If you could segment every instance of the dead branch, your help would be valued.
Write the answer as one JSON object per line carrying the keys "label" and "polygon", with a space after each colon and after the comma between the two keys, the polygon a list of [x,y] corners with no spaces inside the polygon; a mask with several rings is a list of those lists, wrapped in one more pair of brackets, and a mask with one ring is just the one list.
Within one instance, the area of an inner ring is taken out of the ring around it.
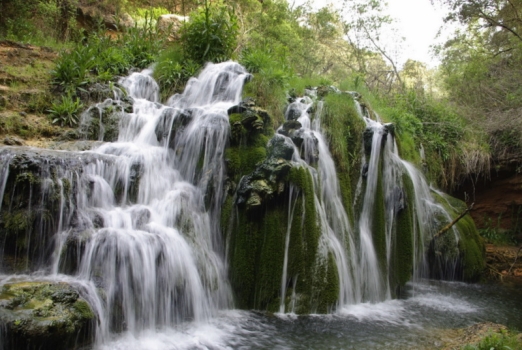
{"label": "dead branch", "polygon": [[461,219],[473,208],[474,204],[473,202],[470,206],[455,219],[450,223],[437,232],[434,236],[434,238],[435,238],[439,237],[445,233]]}
{"label": "dead branch", "polygon": [[508,274],[512,272],[511,271],[514,266],[515,265],[518,258],[518,256],[521,250],[522,250],[522,245],[518,250],[514,261],[511,266],[508,272]]}

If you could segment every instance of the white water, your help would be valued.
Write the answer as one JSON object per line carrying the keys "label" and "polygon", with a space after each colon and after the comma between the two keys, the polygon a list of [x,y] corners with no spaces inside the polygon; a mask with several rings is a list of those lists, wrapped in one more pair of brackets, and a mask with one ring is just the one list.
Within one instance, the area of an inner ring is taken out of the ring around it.
{"label": "white water", "polygon": [[[133,74],[120,82],[134,100],[133,112],[121,120],[118,142],[104,144],[93,151],[95,160],[85,162],[80,169],[67,170],[60,176],[77,185],[74,196],[65,197],[63,183],[59,181],[61,197],[58,223],[56,227],[55,246],[50,267],[41,271],[38,278],[83,285],[81,293],[94,306],[99,319],[96,332],[98,346],[104,347],[113,332],[127,332],[135,337],[186,322],[208,322],[219,309],[232,307],[231,291],[228,283],[218,222],[223,193],[224,171],[223,155],[229,132],[227,109],[239,103],[243,84],[249,74],[234,61],[219,64],[208,64],[199,76],[190,80],[184,93],[172,97],[166,106],[159,103],[159,89],[148,70]],[[59,273],[71,263],[63,252],[76,248],[78,270],[71,277]],[[8,166],[4,166],[4,173],[0,174],[0,187],[5,185]],[[172,130],[171,126],[181,121],[182,127]],[[78,159],[85,158],[88,153],[78,153]],[[97,288],[103,289],[103,296],[96,293]]]}
{"label": "white water", "polygon": [[[159,104],[158,89],[149,72],[135,73],[121,82],[135,100],[133,113],[121,121],[118,142],[105,144],[94,151],[99,158],[85,162],[80,170],[67,170],[59,176],[77,185],[76,198],[66,197],[64,181],[59,181],[61,196],[55,248],[50,268],[40,272],[39,279],[67,282],[78,286],[98,314],[97,347],[101,349],[207,349],[235,348],[234,338],[238,333],[247,338],[250,316],[228,312],[222,325],[223,310],[232,306],[218,222],[223,192],[224,172],[223,155],[229,132],[227,109],[240,101],[242,85],[248,75],[240,65],[229,63],[207,66],[198,78],[191,79],[184,94],[171,97],[166,105]],[[313,120],[307,111],[313,101],[305,99],[296,103],[301,112],[298,120],[303,126],[303,149],[295,151],[294,165],[307,168],[314,181],[314,198],[321,230],[317,264],[325,264],[330,253],[334,258],[339,278],[338,316],[355,317],[358,321],[386,319],[388,323],[403,320],[403,302],[392,300],[386,271],[381,271],[372,239],[371,225],[381,157],[384,157],[382,179],[385,193],[392,194],[401,186],[401,174],[409,174],[415,190],[415,209],[418,223],[415,227],[416,266],[424,266],[424,249],[432,226],[430,222],[436,208],[425,180],[419,171],[399,157],[392,137],[388,137],[382,149],[384,128],[380,123],[366,120],[374,132],[361,214],[353,228],[343,206],[335,166],[320,126],[321,104]],[[280,313],[294,312],[293,303],[287,304],[287,272],[290,226],[293,218],[295,193],[290,191],[284,263],[282,272]],[[77,262],[78,268],[73,277],[62,274],[67,261],[63,251],[71,248],[71,240],[82,253]],[[386,204],[386,241],[387,260],[391,259],[394,214],[394,199]],[[0,180],[0,190],[4,190],[8,167],[4,165]],[[258,326],[270,335],[270,326]],[[88,158],[88,153],[79,153],[78,158]],[[96,292],[99,287],[105,291],[103,297]],[[442,306],[451,304],[450,299],[441,301]],[[183,125],[173,132],[171,125]],[[120,332],[122,336],[115,339],[113,335]],[[290,276],[295,284],[298,276]],[[420,297],[415,302],[424,303]]]}
{"label": "white water", "polygon": [[[308,111],[313,102],[310,98],[306,97],[292,103],[291,109],[301,112],[297,121],[303,126],[300,130],[303,140],[302,151],[295,146],[293,161],[295,165],[303,167],[309,171],[313,180],[315,205],[321,233],[316,261],[316,266],[325,265],[329,254],[333,256],[337,269],[339,284],[338,305],[351,304],[361,301],[360,288],[360,281],[357,274],[352,271],[357,267],[356,259],[357,255],[350,223],[342,202],[340,188],[336,173],[335,165],[321,130],[320,119],[322,111],[322,103],[319,103],[318,110],[313,121]],[[286,290],[283,286],[280,313],[285,312],[283,302]],[[281,286],[286,285],[286,263],[282,275]],[[312,165],[317,159],[317,169]],[[287,143],[294,144],[287,138]],[[285,137],[280,134],[275,137]]]}

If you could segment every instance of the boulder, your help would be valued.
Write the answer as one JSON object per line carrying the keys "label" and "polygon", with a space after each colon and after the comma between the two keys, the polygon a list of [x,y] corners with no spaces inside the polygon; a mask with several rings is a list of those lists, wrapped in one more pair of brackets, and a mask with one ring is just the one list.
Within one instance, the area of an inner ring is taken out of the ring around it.
{"label": "boulder", "polygon": [[93,343],[96,317],[90,306],[71,285],[63,282],[39,282],[31,281],[6,284],[2,288],[0,296],[0,328],[3,332],[3,349],[33,349],[48,350],[75,349]]}
{"label": "boulder", "polygon": [[157,27],[159,32],[167,36],[167,41],[174,41],[179,40],[180,36],[180,30],[183,24],[189,20],[189,16],[183,16],[175,14],[166,14],[160,16],[157,21]]}
{"label": "boulder", "polygon": [[135,22],[129,14],[125,13],[121,13],[117,15],[110,13],[103,12],[102,7],[96,6],[81,5],[77,7],[76,14],[76,19],[83,27],[92,28],[97,28],[101,22],[105,28],[109,30],[113,30],[122,31],[123,29],[135,26]]}

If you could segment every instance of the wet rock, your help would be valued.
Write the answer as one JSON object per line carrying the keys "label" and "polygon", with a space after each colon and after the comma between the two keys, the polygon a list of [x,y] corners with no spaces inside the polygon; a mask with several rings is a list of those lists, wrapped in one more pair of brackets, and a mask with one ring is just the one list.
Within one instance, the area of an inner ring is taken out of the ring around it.
{"label": "wet rock", "polygon": [[229,116],[232,114],[245,112],[250,109],[251,109],[256,106],[256,102],[253,98],[249,97],[240,102],[239,105],[236,105],[229,108],[227,112]]}
{"label": "wet rock", "polygon": [[79,5],[76,10],[76,18],[84,27],[98,29],[101,24],[109,30],[123,30],[134,26],[135,22],[129,14],[123,13],[116,15],[112,13],[103,13],[98,6]]}
{"label": "wet rock", "polygon": [[301,128],[302,126],[302,124],[296,120],[291,120],[286,122],[282,125],[282,129],[286,132],[288,132],[292,130],[296,130]]}
{"label": "wet rock", "polygon": [[95,315],[86,300],[80,297],[79,293],[71,285],[61,282],[21,282],[4,285],[0,295],[0,328],[4,329],[3,342],[3,349],[73,349],[93,343],[94,335]]}
{"label": "wet rock", "polygon": [[78,206],[76,193],[81,175],[86,164],[101,162],[109,164],[113,162],[114,158],[92,153],[81,154],[74,152],[56,151],[24,147],[15,147],[5,146],[0,148],[0,160],[9,168],[5,182],[4,204],[0,219],[0,244],[2,248],[0,259],[4,272],[21,272],[26,273],[47,265],[52,257],[49,253],[50,247],[54,245],[54,236],[58,231],[58,224],[74,217],[74,209]]}
{"label": "wet rock", "polygon": [[269,159],[270,157],[277,158],[281,158],[287,160],[291,160],[293,156],[294,152],[294,146],[288,142],[284,137],[278,136],[280,137],[274,137],[270,140],[268,144],[267,152],[269,155]]}
{"label": "wet rock", "polygon": [[395,137],[395,127],[393,123],[387,123],[383,125],[386,133],[386,135],[392,135],[390,136]]}
{"label": "wet rock", "polygon": [[[256,167],[252,174],[243,177],[238,186],[236,203],[239,205],[245,205],[247,210],[251,210],[266,203],[279,193],[283,192],[284,188],[281,184],[292,166],[290,162],[280,156],[288,156],[288,153],[285,153],[283,144],[287,145],[284,138],[276,135],[269,143],[269,151],[267,159]],[[289,145],[291,149],[293,155],[293,146]],[[282,144],[276,140],[283,140]]]}
{"label": "wet rock", "polygon": [[132,224],[134,228],[139,230],[143,229],[145,225],[149,223],[151,214],[149,209],[145,208],[138,208],[134,210],[133,209],[132,220]]}
{"label": "wet rock", "polygon": [[288,121],[296,120],[301,116],[302,112],[301,108],[296,104],[294,103],[290,103],[292,104],[289,104],[285,112],[285,119]]}
{"label": "wet rock", "polygon": [[269,130],[272,128],[271,119],[268,113],[264,110],[255,106],[255,101],[252,99],[246,99],[238,105],[232,107],[228,110],[230,125],[231,123],[231,143],[234,145],[240,144],[241,140],[249,142],[249,140],[253,140],[260,134],[270,134]]}
{"label": "wet rock", "polygon": [[55,150],[74,151],[86,151],[94,149],[102,145],[105,142],[101,141],[80,140],[78,141],[67,141],[57,142],[48,148]]}
{"label": "wet rock", "polygon": [[103,101],[107,99],[115,99],[115,88],[108,84],[99,83],[95,83],[90,85],[81,91],[79,93],[80,98],[85,102],[89,104]]}
{"label": "wet rock", "polygon": [[369,165],[368,163],[365,163],[362,168],[361,175],[362,177],[366,179],[368,175]]}
{"label": "wet rock", "polygon": [[387,207],[393,206],[394,210],[394,212],[396,215],[406,207],[405,194],[404,190],[403,189],[399,187],[395,187],[392,192],[392,193],[388,195],[387,199],[388,203],[387,202]]}
{"label": "wet rock", "polygon": [[366,128],[363,134],[363,141],[365,154],[368,156],[371,154],[374,134],[376,131],[384,134],[383,135],[381,141],[381,148],[385,145],[388,135],[394,136],[395,129],[393,123],[388,123],[383,125],[383,129],[377,129],[370,127]]}
{"label": "wet rock", "polygon": [[89,108],[82,114],[79,131],[82,136],[88,140],[94,140],[110,142],[116,141],[118,138],[120,120],[125,117],[128,112],[132,110],[132,99],[118,100],[107,99],[103,102]]}
{"label": "wet rock", "polygon": [[188,109],[182,110],[181,111],[173,108],[166,108],[162,113],[156,126],[155,132],[158,142],[162,145],[168,138],[168,144],[170,148],[174,149],[176,142],[176,138],[178,134],[182,132],[185,128],[192,120],[192,111]]}

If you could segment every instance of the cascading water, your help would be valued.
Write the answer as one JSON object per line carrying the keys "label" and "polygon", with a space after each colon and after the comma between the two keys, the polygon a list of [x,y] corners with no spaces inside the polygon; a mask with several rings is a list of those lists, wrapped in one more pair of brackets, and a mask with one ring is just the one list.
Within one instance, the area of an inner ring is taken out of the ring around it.
{"label": "cascading water", "polygon": [[[296,166],[305,168],[312,176],[314,188],[314,200],[320,229],[319,248],[316,258],[319,266],[328,259],[329,253],[333,255],[337,269],[337,277],[339,282],[338,305],[350,304],[359,301],[358,288],[359,282],[353,271],[355,264],[356,251],[352,236],[352,231],[348,217],[342,203],[340,190],[336,174],[335,165],[322,133],[320,123],[321,103],[313,123],[308,112],[313,102],[310,98],[303,98],[291,104],[288,109],[286,119],[288,119],[288,111],[299,114],[297,121],[301,124],[300,135],[303,139],[302,152],[288,139],[288,143],[294,146],[294,155],[292,160]],[[287,275],[285,262],[282,277],[282,297],[279,311],[284,313],[285,288]],[[288,230],[289,232],[292,219],[288,221]],[[317,169],[312,165],[317,161]],[[290,197],[290,203],[295,203]],[[285,252],[289,249],[286,247]]]}
{"label": "cascading water", "polygon": [[[120,350],[136,343],[135,348],[227,348],[241,347],[262,348],[271,341],[250,342],[250,336],[264,327],[256,317],[230,311],[224,325],[216,326],[222,316],[218,311],[232,307],[232,287],[241,306],[290,313],[336,312],[336,317],[358,314],[349,305],[370,309],[389,299],[412,278],[428,276],[427,250],[443,250],[429,245],[438,226],[452,217],[435,198],[420,171],[399,157],[392,126],[368,119],[356,101],[356,109],[367,125],[361,158],[364,165],[360,175],[353,215],[347,213],[334,161],[322,128],[323,102],[307,97],[297,99],[288,109],[285,123],[267,144],[269,132],[261,138],[262,128],[270,125],[259,111],[239,102],[243,85],[249,74],[237,63],[208,64],[199,77],[190,80],[183,94],[172,96],[165,105],[159,103],[159,89],[149,70],[133,74],[119,82],[133,100],[132,114],[116,98],[93,107],[85,117],[100,123],[99,142],[114,137],[103,125],[107,105],[121,110],[117,142],[108,142],[89,152],[38,151],[26,148],[3,148],[0,153],[0,194],[9,193],[0,203],[2,228],[7,232],[0,258],[10,263],[2,266],[1,285],[20,282],[39,281],[72,285],[96,313],[96,348],[110,348],[121,339]],[[193,329],[200,320],[226,334],[237,334],[242,341],[229,340],[189,341],[187,346],[177,346],[183,337],[204,338],[201,332]],[[242,170],[241,157],[228,152],[235,136],[238,148],[247,147],[250,176],[243,172],[240,179],[230,179],[227,167]],[[219,225],[223,203],[232,203],[230,232],[222,233]],[[38,180],[29,173],[9,174],[12,169],[38,169]],[[447,267],[457,265],[458,249],[453,248]],[[459,241],[461,234],[453,227],[452,244]],[[3,254],[17,244],[14,257]],[[12,275],[15,270],[27,275]],[[29,226],[24,217],[32,218]],[[245,323],[235,328],[236,321]]]}
{"label": "cascading water", "polygon": [[[142,330],[168,327],[187,320],[208,320],[217,310],[231,306],[231,294],[227,279],[219,226],[214,223],[219,219],[223,188],[224,168],[223,154],[229,132],[227,109],[239,102],[244,81],[248,78],[247,72],[237,63],[227,62],[214,65],[209,63],[199,76],[190,80],[184,93],[172,97],[166,105],[159,104],[158,87],[148,71],[133,74],[120,82],[134,100],[134,111],[121,119],[118,142],[107,143],[91,152],[72,154],[80,160],[72,170],[66,163],[53,165],[53,171],[59,187],[58,222],[55,229],[52,259],[44,259],[34,267],[48,279],[78,281],[91,287],[86,292],[98,307],[97,343],[107,341],[110,332],[126,331],[138,335]],[[3,159],[2,182],[5,186],[11,155],[8,149]],[[50,174],[42,174],[44,182],[52,183]],[[38,247],[43,251],[49,248],[49,243]],[[95,292],[97,288],[104,291],[101,296]]]}

